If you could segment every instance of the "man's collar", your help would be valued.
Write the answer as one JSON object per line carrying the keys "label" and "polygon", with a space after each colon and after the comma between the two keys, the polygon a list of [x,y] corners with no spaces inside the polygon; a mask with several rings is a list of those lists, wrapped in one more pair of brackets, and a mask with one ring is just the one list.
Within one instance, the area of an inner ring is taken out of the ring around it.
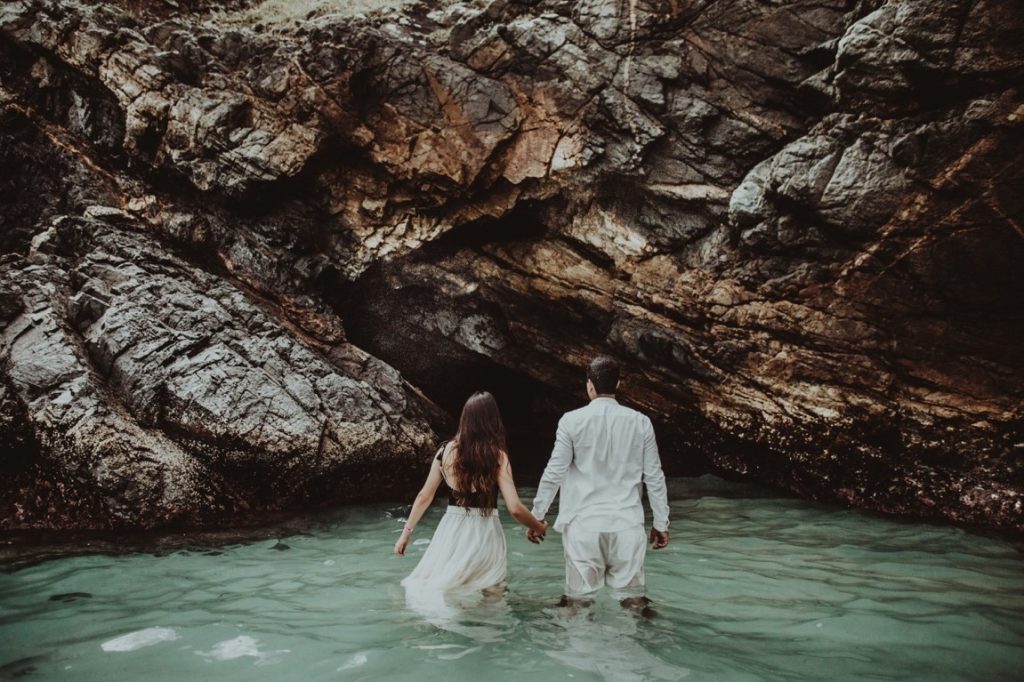
{"label": "man's collar", "polygon": [[593,398],[591,402],[602,401],[607,401],[618,402],[615,396],[607,395],[600,395]]}

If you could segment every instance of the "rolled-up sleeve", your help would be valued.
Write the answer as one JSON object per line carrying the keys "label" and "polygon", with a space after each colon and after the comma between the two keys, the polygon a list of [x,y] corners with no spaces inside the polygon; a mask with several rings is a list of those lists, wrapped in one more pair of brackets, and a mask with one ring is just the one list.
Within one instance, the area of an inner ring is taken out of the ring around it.
{"label": "rolled-up sleeve", "polygon": [[669,505],[667,497],[667,487],[659,456],[654,429],[651,421],[648,417],[645,421],[645,430],[643,456],[643,479],[652,511],[654,529],[661,531],[667,531],[669,523]]}
{"label": "rolled-up sleeve", "polygon": [[571,435],[564,414],[557,426],[554,446],[548,463],[542,475],[534,501],[532,512],[536,518],[541,519],[545,517],[554,498],[565,478],[573,458],[573,449]]}

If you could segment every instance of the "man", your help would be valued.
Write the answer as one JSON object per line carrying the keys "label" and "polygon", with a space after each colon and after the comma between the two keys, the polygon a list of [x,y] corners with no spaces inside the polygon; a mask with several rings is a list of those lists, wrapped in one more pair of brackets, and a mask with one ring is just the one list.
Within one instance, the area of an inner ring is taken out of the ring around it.
{"label": "man", "polygon": [[[553,528],[562,534],[566,569],[565,592],[562,605],[587,605],[604,583],[626,608],[644,607],[648,602],[645,593],[644,561],[646,550],[641,484],[646,485],[654,519],[650,539],[654,550],[668,546],[669,509],[665,479],[658,453],[653,426],[648,416],[618,403],[614,396],[619,384],[619,367],[614,359],[600,355],[588,365],[586,388],[591,402],[586,406],[566,413],[559,420],[553,452],[540,481],[532,510],[535,517],[543,520],[557,492],[561,489],[560,508]],[[531,531],[526,536],[536,544],[544,537]]]}

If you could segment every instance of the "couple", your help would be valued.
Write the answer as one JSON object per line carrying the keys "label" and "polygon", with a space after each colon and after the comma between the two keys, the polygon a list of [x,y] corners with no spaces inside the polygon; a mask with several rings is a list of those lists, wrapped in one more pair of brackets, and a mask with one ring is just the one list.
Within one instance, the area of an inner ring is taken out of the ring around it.
{"label": "couple", "polygon": [[624,607],[639,609],[646,607],[644,563],[647,542],[640,486],[645,484],[653,514],[652,547],[659,550],[669,544],[667,490],[650,418],[618,403],[614,396],[619,384],[619,366],[611,357],[599,356],[587,366],[589,405],[564,414],[559,421],[553,451],[539,484],[532,512],[519,500],[505,446],[504,429],[495,399],[488,392],[477,392],[465,403],[456,435],[438,450],[426,481],[415,501],[394,553],[403,557],[413,530],[433,500],[441,481],[447,484],[449,505],[417,567],[401,582],[409,592],[479,591],[502,584],[506,577],[506,541],[496,510],[499,490],[508,512],[527,529],[527,539],[536,544],[543,540],[549,525],[543,520],[557,492],[561,489],[560,509],[553,528],[562,534],[565,560],[565,590],[561,604],[586,606],[605,583]]}

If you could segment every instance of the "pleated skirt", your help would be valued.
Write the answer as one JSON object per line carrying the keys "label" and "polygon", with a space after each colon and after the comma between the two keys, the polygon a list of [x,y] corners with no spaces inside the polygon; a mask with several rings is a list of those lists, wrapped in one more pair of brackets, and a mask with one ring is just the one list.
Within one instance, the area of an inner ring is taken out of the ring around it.
{"label": "pleated skirt", "polygon": [[431,541],[416,567],[401,583],[409,597],[454,591],[469,592],[482,590],[504,583],[507,573],[507,552],[505,535],[496,509],[485,516],[480,508],[467,508],[449,505],[432,537]]}

